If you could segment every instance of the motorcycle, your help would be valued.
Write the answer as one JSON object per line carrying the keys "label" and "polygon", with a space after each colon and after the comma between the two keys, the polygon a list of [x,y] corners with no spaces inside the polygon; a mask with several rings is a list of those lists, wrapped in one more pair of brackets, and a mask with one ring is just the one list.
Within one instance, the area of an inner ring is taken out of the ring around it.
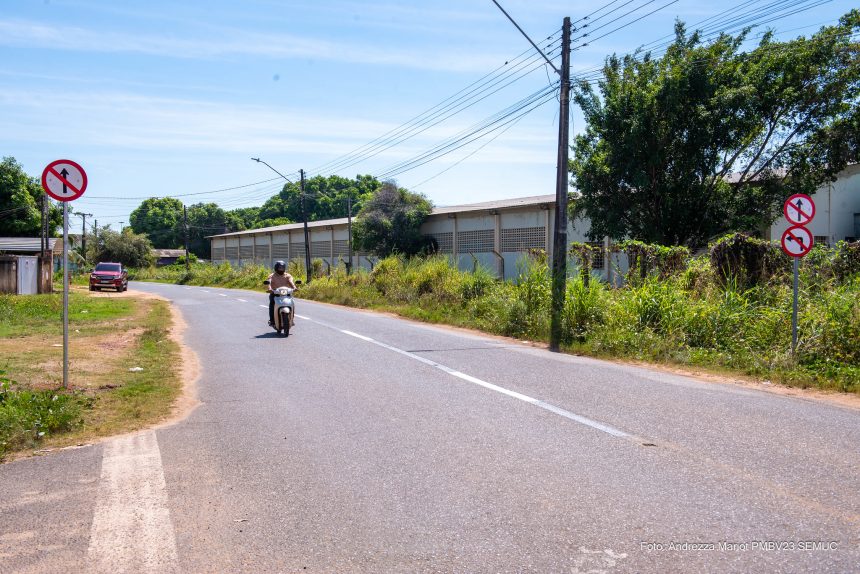
{"label": "motorcycle", "polygon": [[[289,335],[290,328],[293,322],[295,310],[294,303],[292,295],[294,290],[288,287],[281,287],[273,290],[274,298],[274,322],[272,326],[280,335],[281,331],[285,337]],[[267,280],[262,283],[267,286],[271,283]],[[297,284],[301,284],[300,280]]]}

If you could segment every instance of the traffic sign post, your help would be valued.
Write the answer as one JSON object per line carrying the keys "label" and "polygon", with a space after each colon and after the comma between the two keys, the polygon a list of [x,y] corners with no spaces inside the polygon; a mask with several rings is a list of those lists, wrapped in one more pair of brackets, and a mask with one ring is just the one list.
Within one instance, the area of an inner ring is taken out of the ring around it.
{"label": "traffic sign post", "polygon": [[815,205],[810,196],[803,194],[795,194],[787,199],[783,208],[783,213],[786,219],[792,226],[785,231],[781,238],[781,248],[788,255],[794,259],[793,268],[793,299],[792,322],[792,356],[796,353],[798,334],[798,305],[799,283],[799,259],[809,253],[813,246],[814,240],[811,231],[804,226],[813,220],[815,213]]}
{"label": "traffic sign post", "polygon": [[75,162],[63,159],[52,162],[43,170],[42,179],[42,187],[47,195],[63,203],[63,386],[67,389],[69,385],[68,380],[69,351],[68,346],[68,300],[69,288],[68,265],[68,203],[82,196],[86,189],[88,182],[86,174],[83,168]]}

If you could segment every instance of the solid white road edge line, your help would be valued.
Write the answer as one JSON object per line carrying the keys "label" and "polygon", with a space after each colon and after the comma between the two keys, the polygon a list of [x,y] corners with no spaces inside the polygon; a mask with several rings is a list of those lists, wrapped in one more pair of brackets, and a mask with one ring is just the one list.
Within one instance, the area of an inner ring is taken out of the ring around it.
{"label": "solid white road edge line", "polygon": [[363,335],[318,321],[296,313],[296,317],[333,329],[350,336],[384,348],[415,360],[440,370],[460,379],[538,407],[573,421],[619,438],[634,439],[635,437],[616,428],[574,413],[532,397],[499,386],[468,375],[446,366],[412,353],[384,343]]}
{"label": "solid white road edge line", "polygon": [[90,574],[127,573],[178,573],[179,569],[174,529],[170,518],[166,486],[156,434],[152,430],[118,438],[105,443],[101,474],[91,530],[87,561]]}

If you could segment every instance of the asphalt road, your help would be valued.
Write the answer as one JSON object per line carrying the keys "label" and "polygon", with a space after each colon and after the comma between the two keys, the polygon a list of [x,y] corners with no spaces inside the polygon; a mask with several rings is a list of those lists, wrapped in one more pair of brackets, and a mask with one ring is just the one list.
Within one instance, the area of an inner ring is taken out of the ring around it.
{"label": "asphalt road", "polygon": [[0,465],[0,572],[687,572],[858,572],[860,562],[860,411],[826,403],[552,353],[513,342],[400,320],[388,316],[299,301],[296,328],[287,339],[267,327],[266,295],[244,291],[138,283],[133,288],[163,295],[179,306],[189,326],[185,340],[200,357],[199,408],[177,425],[95,445]]}

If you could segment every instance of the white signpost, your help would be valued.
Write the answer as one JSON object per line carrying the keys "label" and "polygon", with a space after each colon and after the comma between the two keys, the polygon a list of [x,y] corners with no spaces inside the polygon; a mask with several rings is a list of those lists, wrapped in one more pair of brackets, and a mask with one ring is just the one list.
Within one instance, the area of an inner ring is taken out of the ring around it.
{"label": "white signpost", "polygon": [[43,170],[42,179],[42,186],[47,195],[63,203],[63,382],[64,388],[68,388],[68,299],[69,289],[68,266],[68,208],[67,203],[81,197],[85,191],[88,183],[86,173],[80,165],[70,160],[57,160],[52,162]]}
{"label": "white signpost", "polygon": [[792,226],[785,231],[781,238],[781,246],[784,252],[794,259],[794,289],[792,323],[792,354],[795,355],[797,344],[797,329],[799,274],[799,259],[809,253],[813,246],[814,240],[811,231],[805,227],[815,216],[815,205],[810,196],[803,194],[795,194],[788,198],[784,204],[783,211],[785,218]]}

